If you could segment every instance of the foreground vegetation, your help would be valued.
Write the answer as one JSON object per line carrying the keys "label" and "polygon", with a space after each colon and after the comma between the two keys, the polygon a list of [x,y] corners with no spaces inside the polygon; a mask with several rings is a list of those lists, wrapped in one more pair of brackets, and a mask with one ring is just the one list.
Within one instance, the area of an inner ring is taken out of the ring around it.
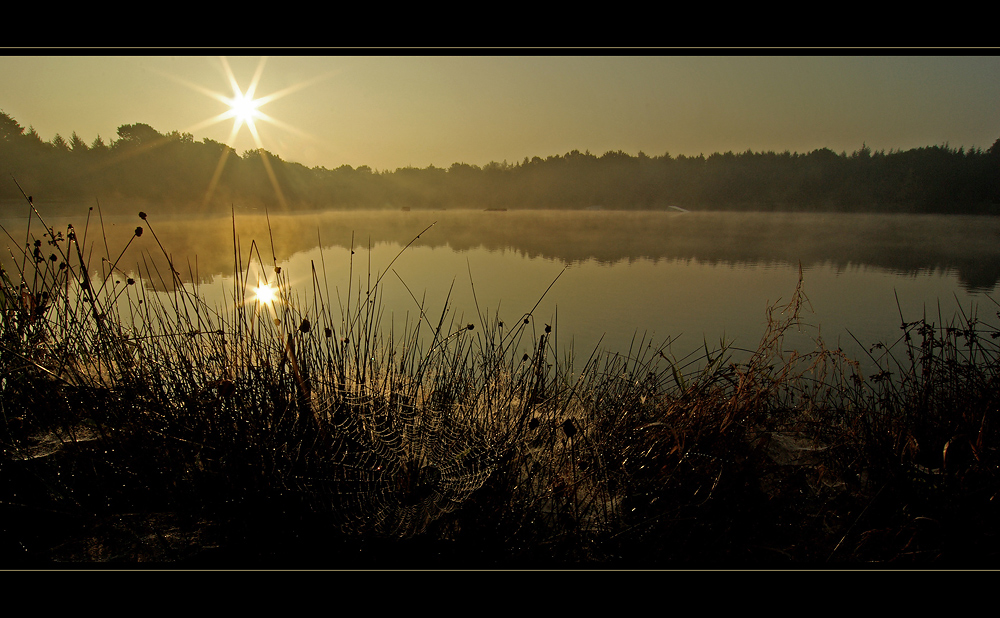
{"label": "foreground vegetation", "polygon": [[[871,345],[868,371],[818,339],[811,353],[786,353],[781,342],[788,329],[800,328],[805,300],[801,278],[787,303],[767,309],[770,327],[756,348],[739,359],[725,346],[683,359],[647,340],[619,353],[595,352],[582,363],[553,349],[551,328],[530,313],[509,321],[486,315],[463,325],[417,301],[419,317],[401,334],[382,328],[378,278],[369,273],[331,296],[323,263],[313,266],[311,293],[295,291],[273,257],[267,265],[257,244],[234,239],[234,287],[226,307],[210,307],[183,278],[143,212],[131,241],[151,247],[136,276],[117,263],[124,248],[100,250],[100,229],[49,229],[31,204],[32,224],[13,269],[3,272],[0,299],[0,436],[5,451],[0,466],[0,550],[5,566],[161,562],[178,566],[372,568],[515,567],[996,567],[998,537],[998,330],[972,313],[904,321],[899,341]],[[272,308],[247,299],[262,269],[277,285],[279,300]]]}

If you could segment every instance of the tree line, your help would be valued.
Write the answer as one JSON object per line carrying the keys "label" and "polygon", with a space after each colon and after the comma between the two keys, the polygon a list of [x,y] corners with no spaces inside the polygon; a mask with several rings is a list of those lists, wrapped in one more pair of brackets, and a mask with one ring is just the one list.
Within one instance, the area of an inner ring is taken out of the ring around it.
{"label": "tree line", "polygon": [[82,202],[98,200],[103,204],[161,204],[179,212],[264,207],[276,212],[312,209],[487,208],[577,209],[592,208],[639,210],[677,206],[689,209],[851,211],[940,213],[1000,213],[1000,138],[987,150],[939,145],[906,150],[874,151],[864,145],[851,153],[820,149],[808,153],[770,152],[716,153],[706,156],[628,154],[619,150],[596,156],[587,151],[477,165],[456,162],[449,167],[403,168],[379,171],[366,166],[308,167],[261,149],[239,154],[227,145],[210,139],[195,141],[191,133],[161,133],[146,124],[121,125],[110,144],[99,136],[88,144],[74,132],[68,140],[58,134],[45,142],[32,127],[25,129],[11,116],[0,111],[0,170],[8,180],[0,183],[0,201],[23,199],[12,178],[27,192],[43,196],[50,202]]}

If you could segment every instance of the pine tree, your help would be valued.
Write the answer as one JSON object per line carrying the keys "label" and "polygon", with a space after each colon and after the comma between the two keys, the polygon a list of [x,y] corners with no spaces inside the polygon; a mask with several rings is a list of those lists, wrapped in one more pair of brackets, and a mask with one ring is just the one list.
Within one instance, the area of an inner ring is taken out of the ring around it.
{"label": "pine tree", "polygon": [[85,152],[89,149],[87,145],[78,135],[74,130],[70,142],[70,147],[73,152],[81,153]]}
{"label": "pine tree", "polygon": [[50,143],[59,150],[69,151],[70,147],[66,141],[61,135],[57,133],[53,138]]}

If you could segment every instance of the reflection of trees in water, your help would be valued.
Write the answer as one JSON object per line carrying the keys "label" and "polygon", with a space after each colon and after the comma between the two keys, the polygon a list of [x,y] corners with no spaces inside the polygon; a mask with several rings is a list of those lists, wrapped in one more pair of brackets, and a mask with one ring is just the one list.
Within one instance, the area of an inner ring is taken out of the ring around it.
{"label": "reflection of trees in water", "polygon": [[[432,247],[447,246],[459,252],[472,249],[513,250],[530,258],[548,258],[571,264],[591,260],[606,263],[640,259],[663,260],[694,260],[711,264],[829,264],[838,269],[866,266],[907,274],[931,271],[956,272],[962,286],[971,290],[991,290],[1000,279],[1000,218],[952,216],[706,212],[701,213],[554,211],[354,211],[272,216],[237,215],[235,225],[244,265],[253,239],[265,265],[271,265],[272,253],[279,261],[317,247],[361,248],[380,243],[407,244],[431,222],[438,222],[414,244]],[[100,256],[105,236],[114,259],[138,224],[150,225],[186,280],[190,261],[202,282],[233,272],[233,219],[195,219],[168,218],[151,213],[147,223],[129,218],[105,219],[103,230],[93,228],[90,235]],[[131,271],[144,259],[160,257],[151,237],[134,244],[122,258],[121,267]],[[49,222],[57,230],[65,230],[65,221]],[[15,239],[23,237],[23,222],[20,231],[10,230]],[[43,231],[35,222],[36,238]]]}
{"label": "reflection of trees in water", "polygon": [[859,265],[908,274],[937,270],[956,272],[963,287],[974,289],[992,289],[1000,279],[1000,220],[994,218],[950,216],[742,213],[648,213],[588,212],[574,213],[535,211],[531,212],[475,213],[466,218],[444,218],[435,229],[434,241],[439,238],[458,251],[482,246],[492,250],[512,248],[531,258],[544,257],[571,263],[591,260],[606,263],[645,258],[655,260],[695,260],[712,264],[828,264],[840,269]]}
{"label": "reflection of trees in water", "polygon": [[957,273],[960,285],[965,289],[975,292],[989,292],[995,287],[1000,279],[1000,264],[994,256],[989,259],[979,260],[964,260],[954,268]]}

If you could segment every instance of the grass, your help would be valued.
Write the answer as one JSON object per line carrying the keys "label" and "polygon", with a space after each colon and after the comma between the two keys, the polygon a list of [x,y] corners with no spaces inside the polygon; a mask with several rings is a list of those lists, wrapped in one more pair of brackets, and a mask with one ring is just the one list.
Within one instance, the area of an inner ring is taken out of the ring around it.
{"label": "grass", "polygon": [[[308,293],[293,289],[285,272],[233,234],[234,283],[226,306],[210,306],[181,275],[144,212],[130,241],[150,246],[131,279],[106,241],[99,265],[100,225],[51,230],[28,199],[30,230],[2,276],[0,335],[2,556],[8,566],[164,562],[180,566],[317,566],[326,568],[455,567],[718,567],[995,566],[998,552],[997,330],[972,313],[903,322],[900,340],[870,346],[869,371],[817,339],[814,351],[789,354],[782,346],[786,331],[804,328],[807,302],[801,277],[788,302],[768,309],[769,327],[758,346],[737,363],[725,344],[679,360],[665,347],[643,339],[621,353],[594,351],[581,366],[556,348],[554,329],[530,313],[506,323],[497,315],[476,315],[476,323],[457,323],[447,310],[436,312],[414,296],[417,317],[399,333],[381,325],[380,277],[356,283],[353,263],[344,295],[328,290],[326,264],[313,264]],[[273,308],[245,300],[263,272],[279,291]]]}

